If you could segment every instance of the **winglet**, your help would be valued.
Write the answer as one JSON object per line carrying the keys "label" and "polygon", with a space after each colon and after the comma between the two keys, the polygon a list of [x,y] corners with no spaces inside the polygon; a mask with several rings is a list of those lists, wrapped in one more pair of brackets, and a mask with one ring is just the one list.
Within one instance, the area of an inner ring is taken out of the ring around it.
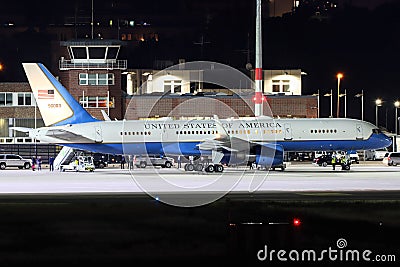
{"label": "winglet", "polygon": [[82,107],[50,72],[43,64],[37,63],[23,63],[23,67],[27,76],[30,85],[43,119],[46,126],[53,125],[60,125],[81,123],[99,121],[93,117]]}

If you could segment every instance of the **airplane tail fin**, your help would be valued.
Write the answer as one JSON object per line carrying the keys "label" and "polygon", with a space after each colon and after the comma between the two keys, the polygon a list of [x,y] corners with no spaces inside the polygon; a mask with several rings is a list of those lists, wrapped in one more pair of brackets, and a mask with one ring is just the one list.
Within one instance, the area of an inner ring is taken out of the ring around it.
{"label": "airplane tail fin", "polygon": [[23,67],[28,79],[31,88],[45,124],[46,126],[53,125],[60,125],[81,123],[99,121],[93,117],[79,104],[53,75],[49,71],[42,63],[23,63]]}

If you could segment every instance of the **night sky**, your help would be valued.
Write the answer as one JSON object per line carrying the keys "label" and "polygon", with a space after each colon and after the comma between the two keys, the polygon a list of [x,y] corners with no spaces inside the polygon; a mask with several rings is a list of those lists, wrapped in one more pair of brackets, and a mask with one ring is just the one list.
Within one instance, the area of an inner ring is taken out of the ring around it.
{"label": "night sky", "polygon": [[[303,94],[314,94],[319,88],[321,95],[333,89],[337,90],[336,73],[344,72],[341,89],[347,89],[348,117],[361,119],[361,108],[360,99],[353,97],[364,89],[364,119],[375,123],[375,109],[374,100],[380,96],[385,103],[379,110],[380,125],[394,130],[394,101],[400,98],[398,85],[400,53],[400,39],[399,35],[400,23],[400,1],[368,0],[370,1],[341,0],[342,7],[331,13],[330,19],[322,21],[312,20],[305,9],[295,15],[276,18],[265,18],[263,22],[263,69],[299,68],[308,74],[303,77]],[[183,34],[180,38],[161,36],[157,44],[146,44],[135,49],[128,56],[128,66],[134,68],[143,68],[152,67],[152,62],[156,59],[170,59],[176,62],[180,58],[184,58],[188,61],[200,60],[215,61],[226,64],[244,71],[248,59],[245,51],[250,43],[250,61],[254,66],[254,31],[255,1],[223,0],[216,1],[206,0],[137,1],[117,0],[95,1],[96,13],[98,17],[115,12],[128,16],[148,20],[155,27],[171,28],[177,30],[185,28],[193,29],[191,34]],[[0,12],[1,27],[9,20],[17,19],[28,25],[39,27],[51,23],[62,23],[64,17],[73,15],[75,11],[90,16],[90,0],[58,1],[55,7],[53,1],[16,1],[3,3]],[[28,38],[22,34],[16,38],[10,39],[3,36],[0,27],[0,60],[5,66],[4,71],[0,72],[0,82],[9,81],[26,81],[20,63],[26,60],[46,62],[51,58],[45,44],[50,42],[48,36],[27,32]],[[330,98],[321,96],[321,117],[328,117]],[[210,44],[204,46],[200,53],[200,46],[193,44],[200,40],[203,35]],[[35,46],[35,42],[39,48],[33,54],[27,46]],[[345,2],[355,4],[344,6]],[[341,106],[341,116],[345,115]],[[334,101],[334,115],[336,105]]]}

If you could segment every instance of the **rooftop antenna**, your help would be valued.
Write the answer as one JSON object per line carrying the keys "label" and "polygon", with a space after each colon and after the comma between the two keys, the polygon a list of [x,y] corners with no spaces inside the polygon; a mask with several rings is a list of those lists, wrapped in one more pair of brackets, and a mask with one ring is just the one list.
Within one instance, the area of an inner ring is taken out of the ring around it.
{"label": "rooftop antenna", "polygon": [[261,17],[261,0],[256,0],[256,37],[255,60],[255,94],[254,98],[255,106],[255,116],[257,117],[263,115],[263,105],[264,97],[262,91],[263,80],[262,69],[262,46]]}

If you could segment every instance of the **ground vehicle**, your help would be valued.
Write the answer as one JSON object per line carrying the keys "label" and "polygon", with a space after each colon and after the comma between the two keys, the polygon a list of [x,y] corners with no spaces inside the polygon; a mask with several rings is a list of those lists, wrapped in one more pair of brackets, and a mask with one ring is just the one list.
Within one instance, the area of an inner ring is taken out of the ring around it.
{"label": "ground vehicle", "polygon": [[390,166],[398,166],[396,165],[400,164],[400,152],[388,152],[387,154],[386,152],[384,159],[382,161],[383,164]]}
{"label": "ground vehicle", "polygon": [[319,165],[317,166],[321,166],[325,167],[329,165],[332,165],[332,158],[331,154],[326,154],[315,158],[313,162],[313,163]]}
{"label": "ground vehicle", "polygon": [[[91,155],[93,156],[93,162],[95,166],[95,168],[103,168],[107,167],[109,162],[110,162],[110,155],[107,154],[95,153]],[[115,162],[115,159],[114,160]]]}
{"label": "ground vehicle", "polygon": [[108,166],[108,162],[103,159],[99,158],[94,158],[93,161],[94,166],[97,168],[102,169]]}
{"label": "ground vehicle", "polygon": [[20,169],[24,169],[22,168],[29,169],[31,166],[31,160],[29,159],[25,159],[18,155],[14,154],[1,154],[0,157],[0,169],[4,169],[7,167],[17,167]]}
{"label": "ground vehicle", "polygon": [[88,171],[93,172],[95,168],[95,166],[93,162],[93,157],[91,156],[77,156],[79,157],[75,157],[69,164],[60,166],[60,171],[72,170],[77,172],[82,171]]}
{"label": "ground vehicle", "polygon": [[[318,157],[314,159],[313,164],[317,164],[316,165],[325,167],[329,165],[332,165],[332,156],[331,154],[327,154]],[[349,170],[351,165],[352,161],[349,155],[348,154],[346,155],[341,155],[339,156],[341,157],[337,158],[336,165],[340,165],[342,166],[342,170]],[[346,158],[345,162],[341,162],[341,160],[343,157],[347,157]]]}
{"label": "ground vehicle", "polygon": [[383,157],[384,159],[386,153],[388,153],[388,149],[386,148],[382,148],[384,149],[372,150],[366,150],[365,153],[365,159],[368,160],[383,160]]}
{"label": "ground vehicle", "polygon": [[357,152],[358,151],[351,150],[350,151],[346,151],[348,152],[346,153],[350,159],[352,163],[360,164],[359,163],[359,156]]}
{"label": "ground vehicle", "polygon": [[156,166],[160,166],[163,168],[170,168],[172,167],[174,163],[174,159],[169,157],[161,157],[150,156],[146,157],[142,157],[136,158],[135,166],[137,167],[144,168],[149,165]]}
{"label": "ground vehicle", "polygon": [[94,159],[93,161],[95,168],[104,168],[108,166],[108,162],[103,160],[104,159]]}
{"label": "ground vehicle", "polygon": [[325,151],[315,151],[314,154],[314,159],[319,157],[323,155],[327,155],[328,153]]}

